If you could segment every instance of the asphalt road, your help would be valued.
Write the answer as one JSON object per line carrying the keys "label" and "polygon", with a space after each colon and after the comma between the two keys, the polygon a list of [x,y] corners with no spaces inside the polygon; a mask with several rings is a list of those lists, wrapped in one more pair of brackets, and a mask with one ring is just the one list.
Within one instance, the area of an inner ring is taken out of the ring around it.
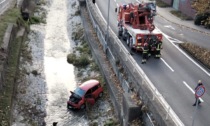
{"label": "asphalt road", "polygon": [[[175,112],[186,126],[192,125],[193,115],[195,109],[192,105],[195,101],[193,91],[196,86],[199,79],[201,79],[206,88],[206,92],[202,98],[203,102],[201,106],[199,106],[197,112],[194,126],[210,126],[210,119],[209,115],[210,111],[210,102],[208,90],[210,89],[209,82],[210,84],[210,78],[209,80],[210,75],[208,71],[204,69],[197,63],[191,59],[180,50],[177,45],[173,43],[171,37],[182,40],[190,41],[194,43],[197,43],[205,47],[210,46],[208,43],[209,37],[195,31],[190,31],[189,29],[185,29],[171,23],[165,20],[161,17],[157,16],[155,22],[156,26],[164,33],[162,56],[160,60],[155,59],[151,57],[147,63],[143,65],[141,63],[141,58],[142,58],[140,54],[134,54],[133,57],[149,78],[153,83],[158,90],[163,96]],[[128,0],[118,0],[117,1],[110,0],[110,26],[115,33],[117,33],[117,17],[114,11],[118,4],[128,3]],[[100,0],[96,4],[104,18],[106,19],[108,10],[108,0],[104,1]],[[126,47],[125,42],[122,42]],[[135,2],[135,0],[132,1]]]}

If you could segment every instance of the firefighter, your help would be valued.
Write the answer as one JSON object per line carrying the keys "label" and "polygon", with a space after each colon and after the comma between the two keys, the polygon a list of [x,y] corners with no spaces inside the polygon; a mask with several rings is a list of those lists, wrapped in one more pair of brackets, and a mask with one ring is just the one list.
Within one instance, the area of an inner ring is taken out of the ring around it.
{"label": "firefighter", "polygon": [[146,41],[145,41],[148,45],[148,59],[151,55],[152,48],[153,42],[153,38],[152,40],[151,36],[147,36]]}
{"label": "firefighter", "polygon": [[124,11],[125,10],[127,9],[127,5],[125,3],[123,6]]}
{"label": "firefighter", "polygon": [[129,41],[128,45],[130,49],[130,54],[133,55],[132,51],[133,39],[131,35]]}
{"label": "firefighter", "polygon": [[158,41],[156,45],[156,52],[155,56],[156,58],[160,58],[161,54],[160,51],[162,48],[162,42],[160,41]]}
{"label": "firefighter", "polygon": [[142,58],[142,64],[146,63],[147,57],[148,59],[148,54],[149,48],[148,47],[148,43],[145,43],[144,45],[142,55],[143,53]]}
{"label": "firefighter", "polygon": [[118,23],[118,29],[119,27],[118,32],[118,37],[120,38],[121,37],[123,33],[123,29],[122,20]]}

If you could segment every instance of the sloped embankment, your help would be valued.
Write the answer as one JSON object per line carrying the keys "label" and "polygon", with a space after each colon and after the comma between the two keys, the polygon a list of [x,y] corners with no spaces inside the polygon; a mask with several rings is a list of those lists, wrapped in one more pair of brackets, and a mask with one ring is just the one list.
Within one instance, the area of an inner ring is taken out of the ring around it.
{"label": "sloped embankment", "polygon": [[181,47],[186,51],[193,57],[195,58],[205,66],[210,69],[210,50],[204,48],[200,46],[190,43],[186,42],[187,43],[181,43],[180,46]]}

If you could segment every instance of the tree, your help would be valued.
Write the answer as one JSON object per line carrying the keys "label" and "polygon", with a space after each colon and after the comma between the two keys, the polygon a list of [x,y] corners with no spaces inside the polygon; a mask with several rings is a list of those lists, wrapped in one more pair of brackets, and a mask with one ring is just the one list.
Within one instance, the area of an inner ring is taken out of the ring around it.
{"label": "tree", "polygon": [[192,4],[192,6],[197,12],[195,19],[195,24],[198,25],[204,25],[206,28],[210,28],[210,0],[195,0]]}

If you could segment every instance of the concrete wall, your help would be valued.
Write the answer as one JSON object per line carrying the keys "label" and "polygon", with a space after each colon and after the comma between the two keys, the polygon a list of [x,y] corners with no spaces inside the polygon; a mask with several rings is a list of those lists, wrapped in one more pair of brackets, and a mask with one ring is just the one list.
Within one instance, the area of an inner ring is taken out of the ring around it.
{"label": "concrete wall", "polygon": [[[178,0],[179,4],[176,6],[178,6],[178,10],[182,12],[184,14],[192,18],[196,17],[195,16],[195,12],[197,12],[193,9],[192,8],[191,6],[192,0]],[[171,6],[172,8],[173,6],[173,2],[176,0],[162,0],[163,2]]]}
{"label": "concrete wall", "polygon": [[190,17],[194,18],[195,16],[196,11],[193,9],[192,10],[191,4],[191,0],[180,0],[179,3],[179,10],[183,13]]}

